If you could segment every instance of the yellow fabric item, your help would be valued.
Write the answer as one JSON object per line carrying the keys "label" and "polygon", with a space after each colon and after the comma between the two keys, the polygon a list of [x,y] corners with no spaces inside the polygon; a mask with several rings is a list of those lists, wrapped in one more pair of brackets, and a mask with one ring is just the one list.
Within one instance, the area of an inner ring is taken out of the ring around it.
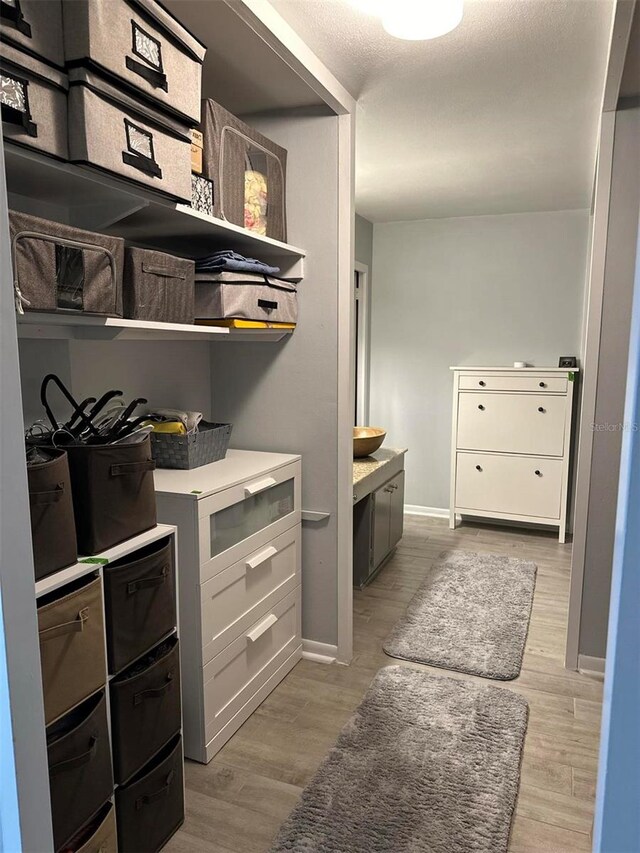
{"label": "yellow fabric item", "polygon": [[158,433],[169,434],[184,435],[187,431],[185,426],[180,422],[165,422],[163,423],[153,423],[153,431]]}
{"label": "yellow fabric item", "polygon": [[231,328],[254,329],[295,329],[296,324],[292,323],[267,322],[261,321],[256,321],[237,319],[220,319],[218,320],[196,319],[196,325],[217,326]]}

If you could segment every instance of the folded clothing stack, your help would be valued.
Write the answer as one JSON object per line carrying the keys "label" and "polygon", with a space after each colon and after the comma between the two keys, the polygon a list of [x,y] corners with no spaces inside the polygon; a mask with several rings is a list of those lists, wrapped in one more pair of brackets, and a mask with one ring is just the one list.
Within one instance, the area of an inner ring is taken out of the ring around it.
{"label": "folded clothing stack", "polygon": [[271,266],[261,261],[243,256],[230,250],[216,252],[196,260],[196,273],[214,273],[226,271],[257,273],[272,276],[277,276],[281,268]]}

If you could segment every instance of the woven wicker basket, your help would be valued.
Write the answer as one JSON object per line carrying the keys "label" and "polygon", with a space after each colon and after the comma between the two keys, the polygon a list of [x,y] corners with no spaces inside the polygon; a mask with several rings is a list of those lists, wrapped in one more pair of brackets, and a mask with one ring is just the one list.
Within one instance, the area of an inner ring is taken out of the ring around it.
{"label": "woven wicker basket", "polygon": [[199,431],[191,435],[176,435],[157,433],[151,433],[151,445],[152,455],[158,468],[185,469],[193,469],[225,458],[229,444],[232,428],[232,424],[219,424],[202,421],[199,426]]}

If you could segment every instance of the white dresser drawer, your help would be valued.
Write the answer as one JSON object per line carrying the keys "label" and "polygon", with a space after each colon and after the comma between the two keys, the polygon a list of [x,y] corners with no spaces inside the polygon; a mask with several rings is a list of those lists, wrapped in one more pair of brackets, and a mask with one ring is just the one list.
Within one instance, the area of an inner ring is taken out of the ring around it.
{"label": "white dresser drawer", "polygon": [[296,462],[233,487],[198,502],[199,528],[200,578],[202,583],[262,546],[276,536],[300,522],[301,499],[300,492],[300,463]]}
{"label": "white dresser drawer", "polygon": [[204,667],[204,701],[205,743],[209,743],[216,734],[295,650],[301,644],[300,595],[300,586],[274,606],[261,614],[260,618]]}
{"label": "white dresser drawer", "polygon": [[456,458],[455,497],[455,508],[462,512],[466,509],[480,512],[489,512],[557,520],[560,516],[562,489],[562,459],[543,459],[520,456],[507,456],[473,453],[457,453]]}
{"label": "white dresser drawer", "polygon": [[466,449],[562,457],[564,452],[566,405],[565,397],[561,395],[512,393],[463,392],[458,395],[458,415],[457,448]]}
{"label": "white dresser drawer", "polygon": [[216,575],[201,586],[203,664],[207,663],[241,633],[250,627],[264,610],[275,604],[300,584],[301,576],[301,534],[300,525],[296,525],[261,548]]}
{"label": "white dresser drawer", "polygon": [[459,390],[494,391],[508,391],[566,393],[568,385],[567,376],[523,375],[522,373],[497,375],[489,373],[485,374],[479,373],[475,374],[461,374],[459,378]]}

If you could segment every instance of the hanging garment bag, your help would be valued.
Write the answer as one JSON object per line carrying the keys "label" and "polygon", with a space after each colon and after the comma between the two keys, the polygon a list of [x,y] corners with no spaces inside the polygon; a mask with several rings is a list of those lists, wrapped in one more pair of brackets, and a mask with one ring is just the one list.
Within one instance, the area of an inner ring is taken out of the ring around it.
{"label": "hanging garment bag", "polygon": [[67,446],[77,532],[78,552],[84,555],[95,555],[156,525],[156,501],[153,478],[154,463],[152,459],[149,437],[142,442],[105,445],[78,444]]}
{"label": "hanging garment bag", "polygon": [[110,682],[112,736],[115,779],[120,784],[125,782],[145,764],[180,730],[181,720],[179,644],[177,637],[172,637]]}
{"label": "hanging garment bag", "polygon": [[45,723],[50,723],[104,685],[106,678],[106,664],[104,650],[104,629],[101,579],[91,577],[80,580],[40,599],[38,610],[38,625],[45,713]]}
{"label": "hanging garment bag", "polygon": [[35,575],[36,581],[77,561],[76,536],[67,454],[61,450],[45,448],[32,450],[28,455],[27,468]]}
{"label": "hanging garment bag", "polygon": [[91,818],[112,794],[113,783],[105,691],[100,691],[48,729],[47,734],[47,745],[54,843],[56,851],[75,834],[85,822]]}
{"label": "hanging garment bag", "polygon": [[171,539],[163,539],[106,566],[104,572],[107,645],[110,672],[117,673],[151,648],[176,626],[175,578]]}

